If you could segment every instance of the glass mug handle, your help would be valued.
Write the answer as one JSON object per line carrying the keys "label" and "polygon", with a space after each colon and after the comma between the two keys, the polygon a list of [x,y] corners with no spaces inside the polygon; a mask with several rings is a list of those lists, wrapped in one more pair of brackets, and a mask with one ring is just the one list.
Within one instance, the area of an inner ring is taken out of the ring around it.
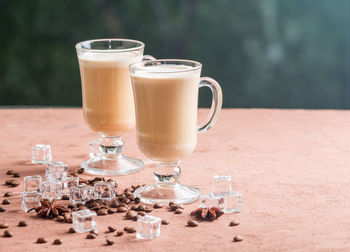
{"label": "glass mug handle", "polygon": [[205,132],[211,128],[215,123],[217,119],[222,106],[222,102],[223,100],[222,95],[222,91],[220,86],[214,79],[207,77],[202,77],[200,80],[199,88],[202,87],[209,87],[212,93],[212,102],[211,111],[209,115],[206,123],[198,128],[198,133],[202,133]]}
{"label": "glass mug handle", "polygon": [[156,60],[156,58],[152,57],[154,56],[148,55],[143,55],[142,61]]}

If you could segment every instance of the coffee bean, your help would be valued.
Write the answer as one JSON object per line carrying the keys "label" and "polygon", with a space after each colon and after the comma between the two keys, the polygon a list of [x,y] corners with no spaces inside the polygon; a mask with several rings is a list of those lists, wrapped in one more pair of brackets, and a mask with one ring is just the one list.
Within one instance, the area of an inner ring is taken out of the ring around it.
{"label": "coffee bean", "polygon": [[90,231],[90,233],[96,235],[97,236],[98,235],[98,231],[95,229],[94,229]]}
{"label": "coffee bean", "polygon": [[47,243],[47,238],[41,237],[39,237],[36,242],[36,243],[40,244]]}
{"label": "coffee bean", "polygon": [[153,209],[148,207],[145,207],[144,211],[147,213],[149,213],[153,211]]}
{"label": "coffee bean", "polygon": [[109,208],[108,210],[108,214],[113,214],[117,212],[117,209],[113,208]]}
{"label": "coffee bean", "polygon": [[5,230],[3,236],[4,237],[12,237],[13,235],[13,233],[11,231],[7,230]]}
{"label": "coffee bean", "polygon": [[108,226],[108,231],[111,232],[115,232],[116,230],[114,227]]}
{"label": "coffee bean", "polygon": [[168,206],[169,205],[170,208],[172,205],[177,205],[173,202],[169,202]]}
{"label": "coffee bean", "polygon": [[68,233],[76,233],[75,229],[71,227],[70,229],[69,227]]}
{"label": "coffee bean", "polygon": [[122,231],[117,231],[115,236],[119,236],[118,237],[123,235],[125,233]]}
{"label": "coffee bean", "polygon": [[140,203],[140,198],[136,197],[134,200],[135,203],[138,204]]}
{"label": "coffee bean", "polygon": [[168,225],[169,223],[169,221],[163,219],[161,222],[162,225]]}
{"label": "coffee bean", "polygon": [[86,238],[89,239],[95,239],[96,237],[97,236],[91,233],[90,233],[88,234],[87,234]]}
{"label": "coffee bean", "polygon": [[129,219],[133,219],[133,220],[137,219],[137,212],[133,211],[134,210],[129,210],[125,215],[126,218]]}
{"label": "coffee bean", "polygon": [[119,207],[117,211],[119,213],[126,212],[127,210],[127,208],[125,207]]}
{"label": "coffee bean", "polygon": [[124,229],[123,230],[127,232],[128,232],[129,227],[124,227]]}
{"label": "coffee bean", "polygon": [[236,242],[241,242],[243,239],[243,237],[239,235],[237,235],[233,237],[233,241]]}
{"label": "coffee bean", "polygon": [[187,226],[192,227],[197,227],[198,226],[198,222],[193,220],[191,220],[187,222]]}
{"label": "coffee bean", "polygon": [[170,206],[170,208],[173,212],[174,211],[178,209],[178,206],[174,204]]}
{"label": "coffee bean", "polygon": [[19,227],[23,227],[27,226],[27,223],[24,221],[19,221],[18,226]]}
{"label": "coffee bean", "polygon": [[114,242],[108,239],[106,239],[106,245],[108,245],[109,246],[114,244]]}
{"label": "coffee bean", "polygon": [[2,204],[7,205],[11,204],[9,203],[11,202],[7,199],[3,199]]}
{"label": "coffee bean", "polygon": [[138,215],[143,216],[147,215],[146,214],[145,212],[138,212]]}
{"label": "coffee bean", "polygon": [[17,177],[16,178],[20,177],[20,174],[18,172],[14,172],[16,173],[13,173],[13,177]]}
{"label": "coffee bean", "polygon": [[13,195],[13,193],[11,192],[6,192],[4,195],[4,197],[9,197]]}
{"label": "coffee bean", "polygon": [[21,184],[17,181],[15,181],[11,183],[11,187],[16,187],[20,185]]}
{"label": "coffee bean", "polygon": [[84,168],[81,168],[77,170],[78,175],[79,174],[83,174],[84,172]]}
{"label": "coffee bean", "polygon": [[5,212],[7,210],[5,208],[1,207],[0,208],[0,212]]}
{"label": "coffee bean", "polygon": [[157,209],[162,208],[162,205],[158,203],[155,203],[153,206],[153,208]]}
{"label": "coffee bean", "polygon": [[108,210],[106,209],[100,209],[97,211],[97,215],[103,216],[108,214]]}
{"label": "coffee bean", "polygon": [[64,200],[69,200],[70,199],[69,195],[63,195],[61,199]]}
{"label": "coffee bean", "polygon": [[239,221],[235,220],[234,220],[230,222],[229,226],[236,226],[240,224]]}
{"label": "coffee bean", "polygon": [[128,233],[135,233],[136,231],[136,229],[132,227],[128,227],[127,230]]}
{"label": "coffee bean", "polygon": [[56,220],[58,222],[62,222],[66,219],[62,216],[58,216]]}
{"label": "coffee bean", "polygon": [[60,239],[55,239],[53,242],[54,245],[60,245],[64,242]]}
{"label": "coffee bean", "polygon": [[10,226],[6,223],[0,223],[0,229],[4,229],[9,227]]}
{"label": "coffee bean", "polygon": [[182,214],[183,212],[183,210],[178,208],[179,209],[177,209],[173,212],[176,214]]}
{"label": "coffee bean", "polygon": [[14,184],[15,180],[11,179],[10,180],[6,180],[5,183],[7,185],[12,185],[13,182]]}
{"label": "coffee bean", "polygon": [[15,171],[13,170],[8,170],[6,173],[6,175],[13,175]]}

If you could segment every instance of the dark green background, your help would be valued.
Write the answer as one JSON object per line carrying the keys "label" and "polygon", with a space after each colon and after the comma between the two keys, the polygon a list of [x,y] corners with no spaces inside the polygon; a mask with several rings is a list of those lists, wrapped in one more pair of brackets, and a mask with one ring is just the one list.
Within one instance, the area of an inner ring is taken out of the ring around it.
{"label": "dark green background", "polygon": [[[77,42],[88,39],[112,37],[138,39],[146,43],[145,53],[160,58],[183,58],[196,60],[203,63],[203,76],[211,76],[219,82],[224,90],[224,107],[267,107],[290,108],[349,108],[350,76],[350,0],[176,0],[121,0],[117,1],[91,0],[51,0],[0,0],[0,105],[16,105],[81,106],[81,95],[79,71],[74,46]],[[208,91],[201,91],[200,106],[210,105],[210,95]]]}

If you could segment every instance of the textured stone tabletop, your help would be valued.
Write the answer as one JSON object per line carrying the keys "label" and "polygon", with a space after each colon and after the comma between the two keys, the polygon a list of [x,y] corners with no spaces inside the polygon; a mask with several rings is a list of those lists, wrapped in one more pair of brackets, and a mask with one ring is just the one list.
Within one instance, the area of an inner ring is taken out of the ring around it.
{"label": "textured stone tabletop", "polygon": [[[23,177],[29,175],[44,174],[45,166],[30,164],[31,147],[38,143],[51,144],[54,161],[63,161],[73,169],[78,168],[83,160],[88,158],[88,142],[98,136],[88,129],[84,121],[81,109],[1,109],[0,114],[0,201],[6,191],[14,191],[10,205],[0,205],[8,210],[0,214],[0,222],[9,223],[13,238],[0,237],[0,251],[74,251],[83,250],[96,251],[100,249],[114,251],[326,251],[350,251],[350,111],[341,111],[245,109],[226,109],[221,112],[218,122],[211,130],[198,136],[198,143],[195,152],[182,163],[182,183],[199,187],[203,193],[210,192],[212,175],[231,175],[233,179],[233,188],[243,193],[243,211],[238,214],[226,214],[213,222],[201,222],[197,228],[186,227],[190,212],[198,206],[198,202],[186,206],[183,214],[175,215],[164,208],[155,210],[150,214],[167,219],[171,224],[161,227],[161,236],[153,241],[137,240],[134,234],[124,234],[121,238],[105,233],[109,224],[121,229],[126,226],[136,226],[135,222],[124,220],[123,213],[97,217],[99,234],[95,240],[85,239],[85,234],[70,234],[66,232],[72,225],[38,218],[33,213],[23,214],[20,205],[20,194],[23,190]],[[144,169],[135,174],[115,178],[120,188],[132,185],[153,183],[152,169],[147,166],[150,162],[137,149],[135,138],[135,131],[130,131],[124,137],[126,144],[125,154],[142,158],[146,165]],[[5,174],[10,168],[21,173],[20,186],[13,188],[6,187],[4,183],[9,177]],[[49,242],[45,244],[35,244],[37,237],[47,237]],[[242,242],[232,242],[232,237],[238,233],[244,238]],[[229,222],[234,219],[240,221],[240,226],[230,227]],[[104,246],[106,236],[115,242],[112,246]],[[26,220],[28,227],[16,227],[19,220]],[[63,239],[63,245],[51,245],[55,238]],[[204,119],[208,111],[200,109],[200,120]]]}

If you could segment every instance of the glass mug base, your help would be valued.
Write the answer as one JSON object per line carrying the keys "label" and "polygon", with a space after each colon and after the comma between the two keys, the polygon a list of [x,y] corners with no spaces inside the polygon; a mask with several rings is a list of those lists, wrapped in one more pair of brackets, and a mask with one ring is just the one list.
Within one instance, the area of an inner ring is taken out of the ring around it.
{"label": "glass mug base", "polygon": [[81,165],[82,168],[84,168],[85,172],[89,174],[96,175],[112,176],[121,175],[125,175],[137,172],[138,171],[143,168],[143,163],[141,160],[128,157],[121,154],[118,157],[110,159],[106,158],[103,155],[95,157],[83,162]]}
{"label": "glass mug base", "polygon": [[169,185],[167,184],[165,185],[161,183],[154,183],[156,184],[141,187],[134,191],[134,196],[140,198],[141,201],[147,204],[153,204],[158,203],[162,205],[166,205],[170,202],[174,202],[176,204],[188,204],[193,202],[199,199],[200,194],[200,190],[194,187],[187,186],[177,183]]}

